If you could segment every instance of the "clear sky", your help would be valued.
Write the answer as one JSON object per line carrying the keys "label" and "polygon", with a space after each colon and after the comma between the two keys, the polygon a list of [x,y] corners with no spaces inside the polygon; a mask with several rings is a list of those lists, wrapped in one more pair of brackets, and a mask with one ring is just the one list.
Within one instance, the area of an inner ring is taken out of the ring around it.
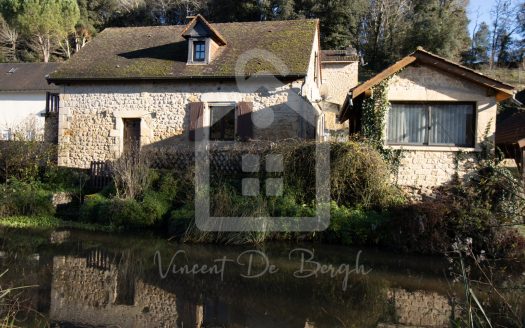
{"label": "clear sky", "polygon": [[[479,12],[479,20],[478,24],[484,21],[490,25],[491,17],[490,11],[494,5],[495,1],[493,0],[470,0],[468,9],[468,13],[470,21],[470,29],[471,35]],[[513,0],[513,3],[518,3],[518,0]]]}

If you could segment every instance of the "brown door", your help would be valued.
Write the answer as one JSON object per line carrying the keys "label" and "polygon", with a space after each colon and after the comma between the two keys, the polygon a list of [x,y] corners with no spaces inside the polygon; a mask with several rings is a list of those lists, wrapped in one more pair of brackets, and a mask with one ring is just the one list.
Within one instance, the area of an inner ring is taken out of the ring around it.
{"label": "brown door", "polygon": [[124,127],[124,152],[137,152],[140,148],[140,127],[141,119],[131,118],[133,119],[123,119]]}

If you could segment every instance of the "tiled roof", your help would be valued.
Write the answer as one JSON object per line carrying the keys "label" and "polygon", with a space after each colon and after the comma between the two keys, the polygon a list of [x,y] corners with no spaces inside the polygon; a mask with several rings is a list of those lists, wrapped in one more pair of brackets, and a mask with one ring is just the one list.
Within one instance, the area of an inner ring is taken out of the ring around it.
{"label": "tiled roof", "polygon": [[16,92],[39,91],[53,91],[58,89],[57,86],[48,84],[45,77],[59,68],[60,64],[58,63],[4,63],[0,65],[0,92]]}
{"label": "tiled roof", "polygon": [[[148,80],[167,79],[196,79],[229,78],[265,73],[282,77],[301,77],[306,75],[319,20],[291,20],[283,21],[253,22],[210,24],[226,41],[227,45],[221,46],[212,62],[206,65],[187,65],[187,42],[182,35],[185,26],[142,27],[122,28],[108,28],[102,32],[75,55],[57,72],[51,75],[50,80],[58,82],[77,80],[125,80],[144,79]],[[256,53],[256,58],[248,59],[244,71],[237,72],[236,66],[241,60]],[[279,63],[272,63],[272,56]]]}

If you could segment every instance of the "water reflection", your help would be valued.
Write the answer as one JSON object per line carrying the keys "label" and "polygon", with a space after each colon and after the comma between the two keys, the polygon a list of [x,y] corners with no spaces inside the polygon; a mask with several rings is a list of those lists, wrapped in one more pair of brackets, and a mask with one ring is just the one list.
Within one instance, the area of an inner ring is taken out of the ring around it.
{"label": "water reflection", "polygon": [[[286,255],[291,247],[266,250],[272,261],[281,268],[281,273],[252,280],[241,279],[239,269],[227,270],[223,280],[216,276],[204,275],[171,275],[162,280],[152,260],[158,245],[140,251],[100,244],[94,246],[73,236],[67,243],[48,245],[36,266],[26,266],[30,262],[18,261],[18,272],[36,271],[31,277],[38,276],[41,286],[37,300],[38,308],[48,313],[49,318],[56,326],[103,327],[107,326],[130,327],[292,327],[305,328],[338,327],[447,327],[455,315],[452,302],[447,295],[447,286],[439,271],[415,273],[416,269],[408,269],[406,263],[397,263],[388,255],[367,265],[374,269],[369,276],[351,276],[347,291],[342,290],[340,281],[326,276],[313,279],[296,279],[290,274],[295,268]],[[166,244],[162,250],[167,256],[180,247],[184,247],[187,256],[179,261],[184,264],[209,263],[227,253],[234,255],[244,250],[197,246],[179,246]],[[338,265],[343,262],[352,263],[352,256],[340,256],[349,249],[327,247],[315,250],[324,263]],[[374,252],[368,252],[368,257],[378,257]]]}

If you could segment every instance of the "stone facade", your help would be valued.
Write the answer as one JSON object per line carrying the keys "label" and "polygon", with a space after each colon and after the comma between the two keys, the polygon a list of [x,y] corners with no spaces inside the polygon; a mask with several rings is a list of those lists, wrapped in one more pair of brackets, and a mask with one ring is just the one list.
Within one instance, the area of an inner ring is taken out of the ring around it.
{"label": "stone facade", "polygon": [[[251,92],[241,91],[235,82],[154,83],[146,84],[73,85],[64,87],[64,92],[61,96],[58,137],[59,141],[58,165],[70,167],[88,168],[92,161],[114,160],[119,157],[123,149],[123,118],[141,118],[141,144],[163,147],[191,147],[189,140],[189,121],[188,104],[192,102],[203,102],[207,105],[216,103],[235,103],[243,101],[253,102],[254,110],[252,117],[254,124],[254,138],[262,140],[277,140],[282,139],[315,136],[316,121],[319,115],[316,108],[299,96],[305,85],[303,80],[284,84],[277,81],[265,83],[265,88],[259,90],[253,83],[245,88],[258,91]],[[209,111],[207,106],[204,113],[204,128],[209,126]]]}
{"label": "stone facade", "polygon": [[[471,172],[475,162],[477,152],[481,151],[481,145],[485,137],[491,140],[494,138],[497,109],[497,102],[495,96],[489,94],[487,89],[478,85],[422,65],[423,66],[409,66],[395,76],[390,80],[388,94],[389,101],[451,102],[456,101],[476,103],[476,123],[475,146],[471,148],[457,147],[427,146],[386,146],[392,149],[402,150],[402,157],[399,172],[395,178],[400,186],[419,187],[427,189],[445,184],[451,181],[455,173],[462,177]],[[461,152],[463,159],[456,165],[456,160]],[[385,127],[384,136],[388,135],[388,123]]]}
{"label": "stone facade", "polygon": [[[322,62],[322,78],[321,95],[326,102],[342,106],[347,96],[348,92],[358,84],[358,73],[359,65],[358,61],[353,61],[341,62],[334,61],[330,62]],[[348,122],[340,124],[338,116],[339,107],[324,112],[324,125],[325,133],[333,140],[345,139],[348,135]]]}
{"label": "stone facade", "polygon": [[359,65],[358,61],[339,62],[336,61],[332,62],[322,62],[322,81],[321,92],[325,100],[341,105],[343,104],[349,91],[358,84],[358,73]]}
{"label": "stone facade", "polygon": [[475,153],[471,152],[465,155],[452,151],[419,151],[412,150],[401,153],[401,161],[395,177],[397,183],[402,186],[416,186],[428,189],[445,184],[451,181],[452,177],[457,173],[458,177],[462,178],[471,171],[474,166],[476,159]]}

